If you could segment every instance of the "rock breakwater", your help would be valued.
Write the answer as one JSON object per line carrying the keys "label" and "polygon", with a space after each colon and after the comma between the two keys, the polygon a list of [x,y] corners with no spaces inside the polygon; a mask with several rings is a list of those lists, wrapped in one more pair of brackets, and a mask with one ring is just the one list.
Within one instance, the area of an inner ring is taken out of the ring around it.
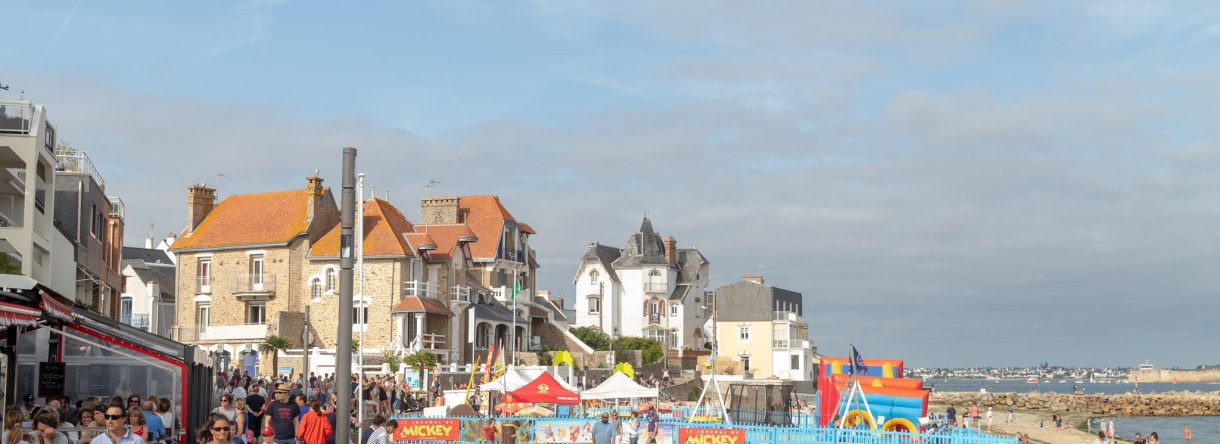
{"label": "rock breakwater", "polygon": [[1220,391],[1206,392],[1170,392],[1163,393],[1130,393],[1106,395],[1077,395],[1033,392],[1023,393],[936,392],[931,394],[930,402],[936,404],[956,404],[959,413],[975,403],[982,409],[993,407],[998,417],[1003,417],[1003,412],[1009,408],[1051,411],[1074,412],[1104,416],[1220,416]]}

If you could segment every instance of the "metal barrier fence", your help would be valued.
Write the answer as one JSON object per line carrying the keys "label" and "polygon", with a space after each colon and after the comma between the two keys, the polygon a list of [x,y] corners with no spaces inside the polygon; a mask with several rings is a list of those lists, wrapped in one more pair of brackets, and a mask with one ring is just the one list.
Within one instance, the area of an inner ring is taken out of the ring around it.
{"label": "metal barrier fence", "polygon": [[[675,421],[662,420],[661,424],[669,435],[661,438],[664,443],[677,444],[681,442],[730,442],[736,444],[773,443],[794,444],[829,444],[834,443],[865,444],[1015,444],[1019,441],[1014,437],[990,435],[973,429],[956,428],[937,433],[880,432],[867,429],[802,426],[778,427],[774,426]],[[535,442],[565,444],[587,443],[591,441],[573,435],[571,440],[565,440],[561,431],[557,439],[554,431],[568,429],[583,424],[585,431],[595,421],[595,417],[516,417],[507,416],[494,418],[498,424],[511,423],[518,424],[517,442],[522,444]],[[486,425],[487,418],[427,418],[416,416],[395,416],[395,419],[414,420],[409,422],[400,421],[400,432],[406,428],[413,430],[425,430],[435,425],[446,424],[458,428],[445,437],[433,437],[423,440],[391,440],[397,444],[432,443],[439,441],[468,444],[486,443],[479,428]],[[736,437],[732,440],[702,439],[707,437]],[[541,433],[548,438],[534,441]],[[496,433],[498,443],[501,435]]]}

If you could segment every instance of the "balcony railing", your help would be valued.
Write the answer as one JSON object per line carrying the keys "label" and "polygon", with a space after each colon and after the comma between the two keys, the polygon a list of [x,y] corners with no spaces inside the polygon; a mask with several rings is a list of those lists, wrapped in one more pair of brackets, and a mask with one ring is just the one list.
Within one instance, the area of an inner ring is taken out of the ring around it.
{"label": "balcony railing", "polygon": [[206,276],[195,276],[195,293],[200,294],[206,294],[211,292],[212,279],[210,275]]}
{"label": "balcony railing", "polygon": [[242,293],[274,293],[276,284],[275,275],[267,274],[251,274],[247,275],[230,276],[230,291],[235,294]]}
{"label": "balcony railing", "polygon": [[647,282],[643,283],[643,288],[645,292],[662,292],[662,293],[667,291],[667,283]]}
{"label": "balcony railing", "polygon": [[[446,336],[432,333],[424,333],[421,338],[421,342],[420,346],[424,349],[433,350],[446,350],[445,337]],[[408,348],[414,346],[414,337],[408,343]]]}
{"label": "balcony railing", "polygon": [[145,329],[149,327],[149,315],[143,314],[136,314],[126,313],[121,315],[120,323],[122,323],[136,328]]}
{"label": "balcony railing", "polygon": [[659,313],[649,313],[648,318],[650,324],[660,324],[663,316]]}
{"label": "balcony railing", "polygon": [[211,325],[182,325],[174,327],[175,341],[186,343],[220,341],[245,341],[249,342],[260,341],[267,337],[267,324],[244,324],[222,325],[211,324]]}
{"label": "balcony railing", "polygon": [[104,187],[105,181],[96,169],[86,154],[82,152],[78,152],[75,154],[63,154],[57,155],[58,167],[60,171],[80,173],[85,173],[90,175],[98,185]]}
{"label": "balcony railing", "polygon": [[112,217],[116,217],[121,219],[125,219],[125,205],[123,201],[119,198],[115,197],[109,197],[110,208],[109,215]]}
{"label": "balcony railing", "polygon": [[773,314],[773,321],[784,321],[796,323],[804,323],[805,321],[804,317],[799,315],[795,312],[787,311],[774,311]]}
{"label": "balcony railing", "polygon": [[470,297],[471,287],[467,286],[462,286],[456,285],[452,287],[452,291],[451,295],[453,300],[456,300],[466,302],[470,302]]}
{"label": "balcony railing", "polygon": [[775,348],[780,349],[784,349],[789,348],[790,341],[785,339],[781,339],[783,340],[773,340],[773,344],[772,347]]}
{"label": "balcony railing", "polygon": [[415,280],[403,282],[402,287],[402,297],[414,296],[419,297],[431,297],[435,298],[439,296],[439,289],[437,285],[431,283]]}
{"label": "balcony railing", "polygon": [[34,115],[34,109],[32,105],[26,104],[20,104],[4,103],[0,108],[0,133],[9,134],[29,134],[31,130],[31,120]]}
{"label": "balcony railing", "polygon": [[[499,287],[495,287],[491,289],[494,297],[498,300],[505,302],[512,302],[512,287],[508,286],[501,286]],[[527,302],[531,300],[531,290],[527,289],[522,289],[518,295],[518,301]]]}
{"label": "balcony railing", "polygon": [[0,228],[19,227],[19,225],[9,217],[1,212],[0,214]]}

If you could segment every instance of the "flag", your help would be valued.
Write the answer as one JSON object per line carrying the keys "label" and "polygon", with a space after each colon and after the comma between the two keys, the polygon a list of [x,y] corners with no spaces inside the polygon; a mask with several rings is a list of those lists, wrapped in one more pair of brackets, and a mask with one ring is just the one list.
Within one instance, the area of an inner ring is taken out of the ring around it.
{"label": "flag", "polygon": [[865,373],[869,368],[866,366],[862,357],[858,351],[854,346],[851,346],[852,350],[851,365],[851,374],[854,375],[858,373],[861,374]]}
{"label": "flag", "polygon": [[484,375],[482,379],[482,383],[485,384],[491,381],[492,369],[492,365],[495,348],[495,344],[491,344],[489,347],[487,359],[487,366]]}
{"label": "flag", "polygon": [[514,282],[511,295],[513,304],[515,304],[516,299],[521,290],[521,284],[519,279],[514,279]]}
{"label": "flag", "polygon": [[503,351],[503,345],[501,344],[500,348],[495,361],[494,368],[493,379],[498,378],[505,373],[505,357]]}

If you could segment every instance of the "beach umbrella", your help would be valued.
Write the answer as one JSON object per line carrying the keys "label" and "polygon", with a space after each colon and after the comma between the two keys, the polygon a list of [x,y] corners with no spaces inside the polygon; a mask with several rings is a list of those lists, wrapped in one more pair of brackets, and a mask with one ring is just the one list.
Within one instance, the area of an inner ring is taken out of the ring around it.
{"label": "beach umbrella", "polygon": [[522,410],[530,406],[530,404],[524,403],[517,403],[502,403],[495,406],[495,410],[502,414],[509,415],[513,415]]}
{"label": "beach umbrella", "polygon": [[[636,409],[635,412],[638,413],[646,413],[651,406],[656,405],[651,402],[641,403]],[[673,411],[671,407],[665,405],[661,405],[657,407],[657,412],[668,412]]]}
{"label": "beach umbrella", "polygon": [[520,410],[515,413],[515,415],[520,416],[553,416],[554,412],[550,410],[540,406],[531,406]]}

